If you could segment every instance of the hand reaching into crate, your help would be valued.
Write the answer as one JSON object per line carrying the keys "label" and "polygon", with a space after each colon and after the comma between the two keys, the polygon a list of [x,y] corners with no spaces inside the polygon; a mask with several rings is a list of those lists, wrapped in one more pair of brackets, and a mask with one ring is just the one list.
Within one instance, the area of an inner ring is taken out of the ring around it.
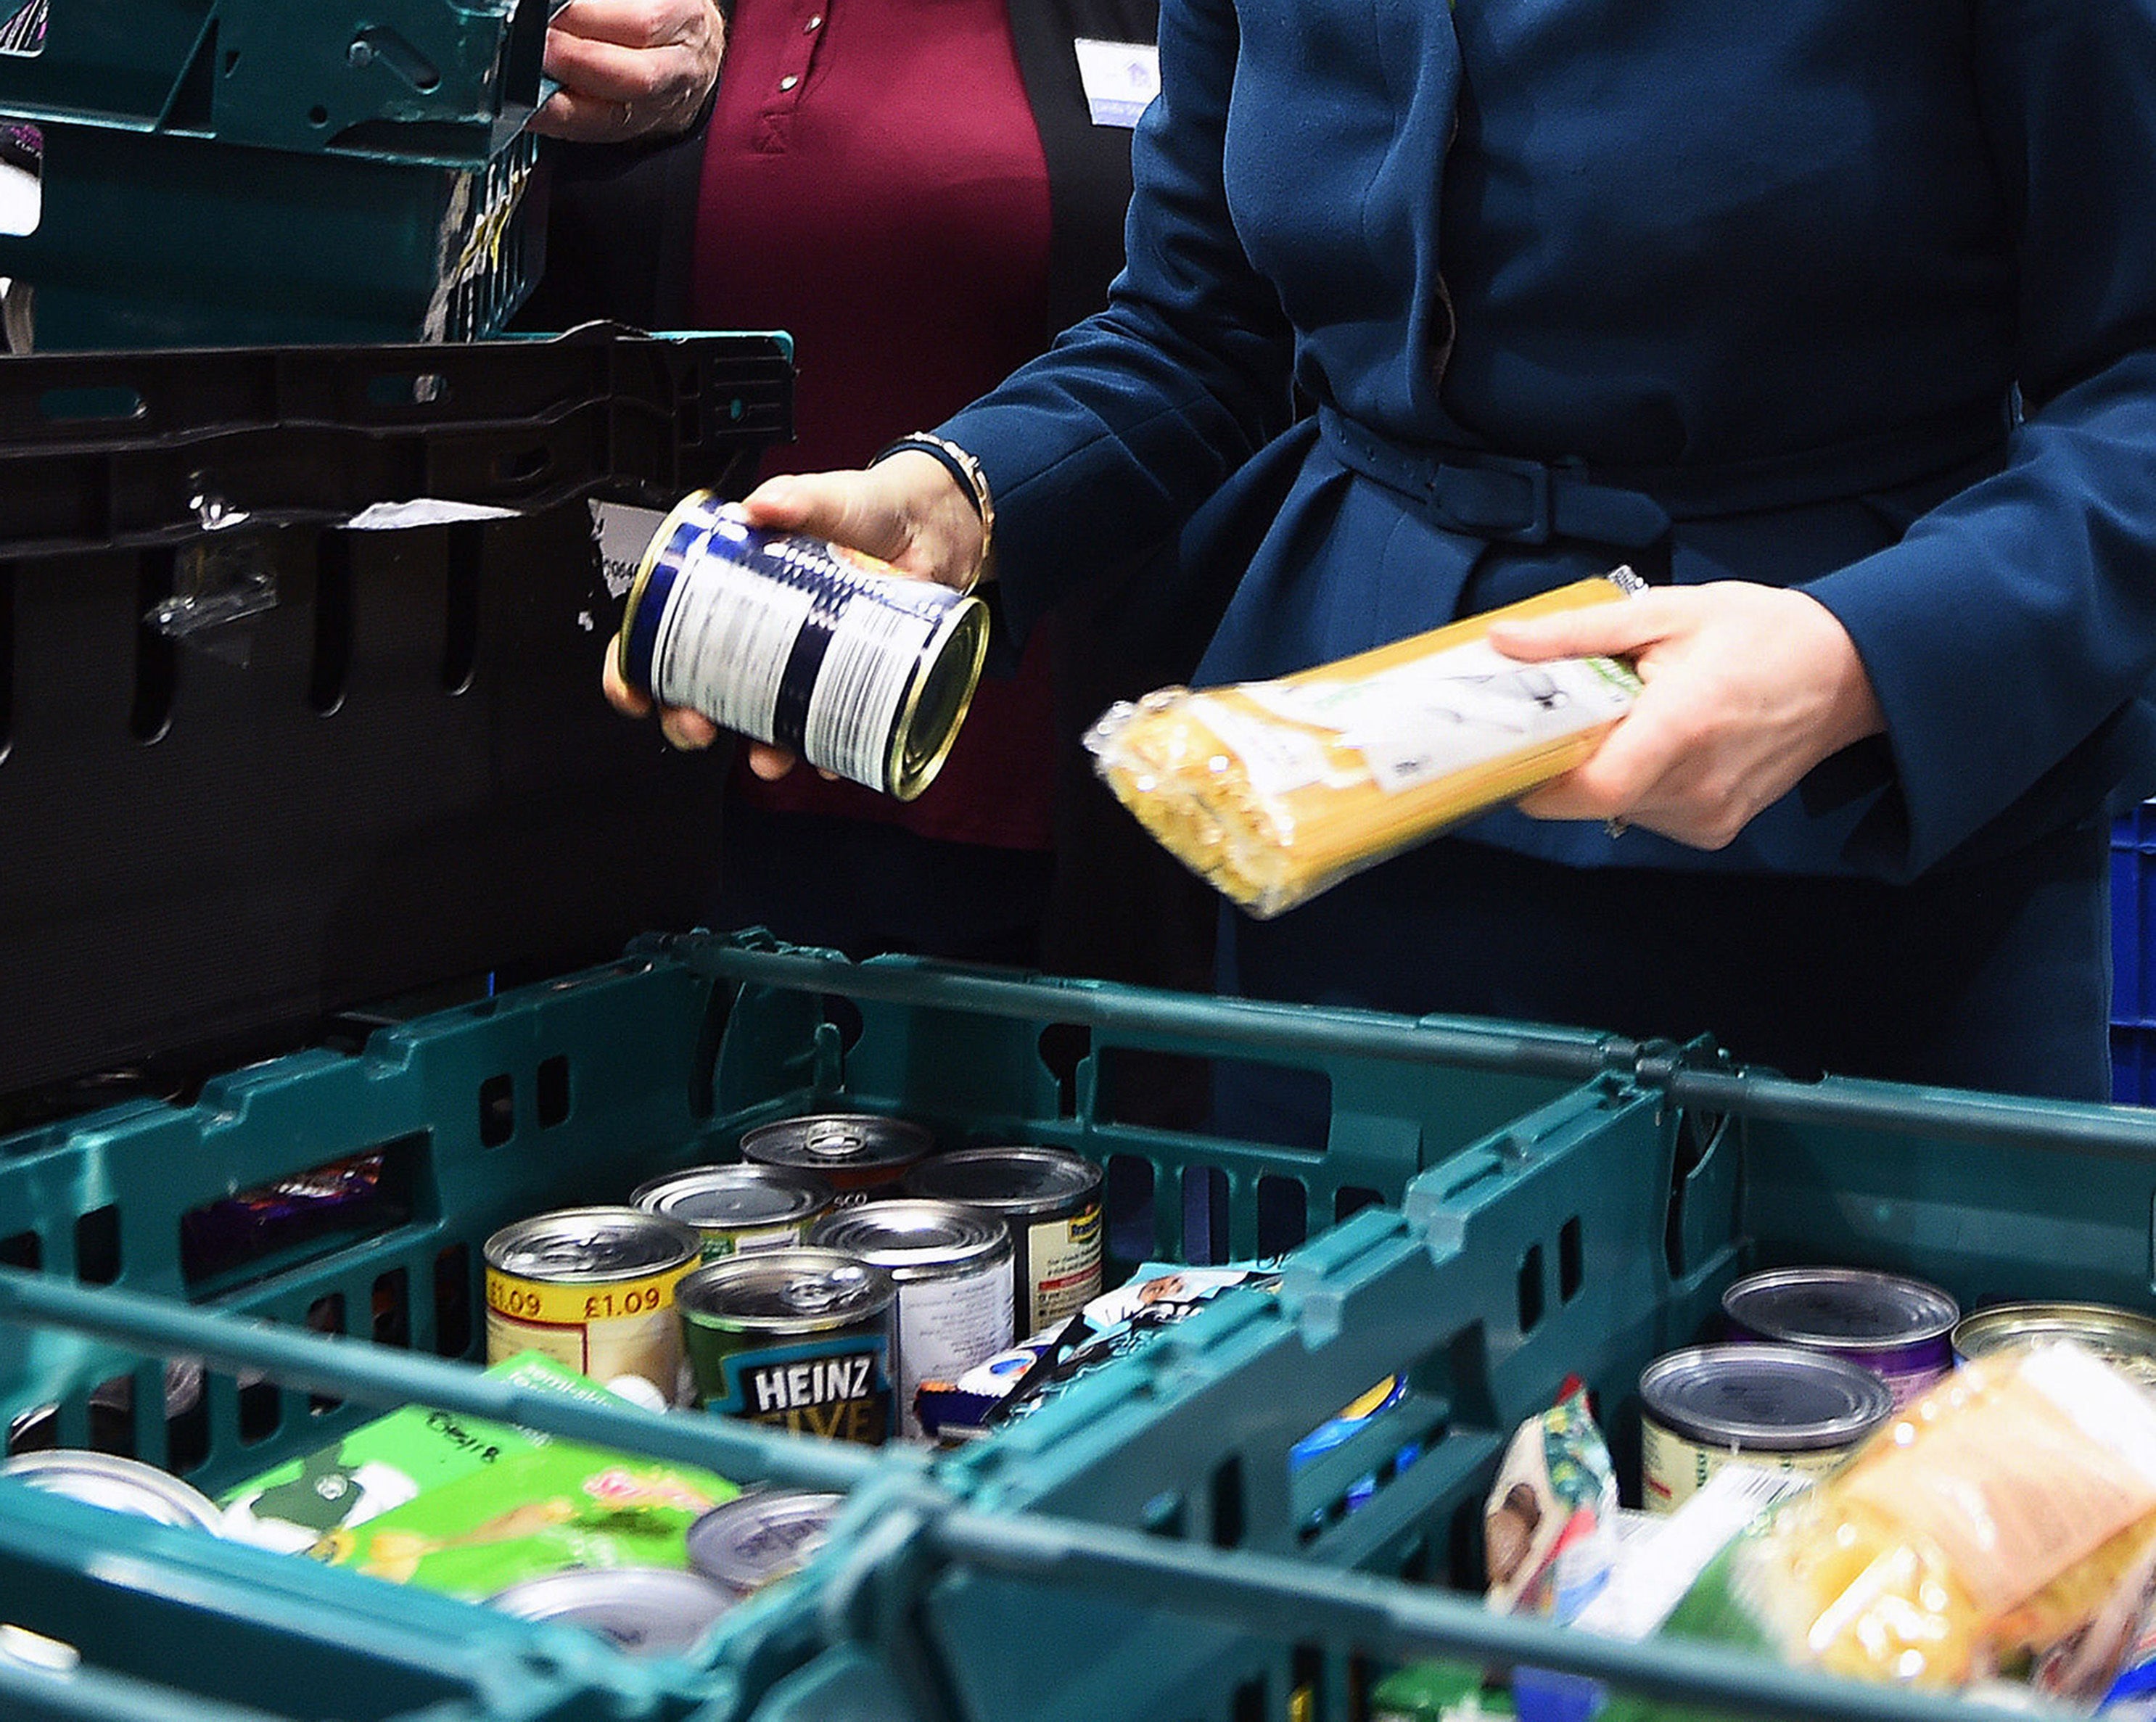
{"label": "hand reaching into crate", "polygon": [[694,124],[716,80],[725,48],[725,22],[716,0],[568,0],[549,23],[543,68],[561,86],[534,115],[532,131],[572,142],[603,143],[677,136]]}

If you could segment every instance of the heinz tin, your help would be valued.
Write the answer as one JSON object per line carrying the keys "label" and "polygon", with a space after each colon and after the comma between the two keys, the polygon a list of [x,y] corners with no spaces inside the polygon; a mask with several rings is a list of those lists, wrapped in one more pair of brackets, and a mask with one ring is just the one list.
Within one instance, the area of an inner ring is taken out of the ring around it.
{"label": "heinz tin", "polygon": [[901,1185],[910,1196],[956,1202],[990,1211],[1003,1218],[1009,1228],[1014,1255],[1017,1339],[1029,1338],[1075,1312],[1101,1291],[1103,1259],[1101,1171],[1080,1155],[1045,1146],[1008,1145],[960,1149],[921,1161],[906,1174]]}
{"label": "heinz tin", "polygon": [[526,1580],[487,1598],[488,1606],[520,1618],[581,1626],[598,1632],[631,1656],[674,1654],[689,1649],[738,1599],[737,1595],[696,1572],[675,1568],[626,1566],[608,1568],[572,1567]]}
{"label": "heinz tin", "polygon": [[1888,1421],[1894,1409],[1892,1393],[1883,1379],[1861,1366],[1821,1351],[1763,1343],[1702,1346],[1671,1353],[1653,1361],[1641,1376],[1643,1504],[1650,1513],[1674,1512],[1719,1470],[1736,1460],[1764,1470],[1824,1475],[1837,1468],[1863,1440]]}
{"label": "heinz tin", "polygon": [[842,1494],[755,1488],[706,1512],[690,1526],[686,1538],[687,1556],[695,1570],[742,1596],[801,1569],[825,1540],[830,1525],[845,1502]]}
{"label": "heinz tin", "polygon": [[874,1263],[891,1273],[898,1289],[893,1332],[899,1430],[911,1439],[922,1434],[912,1401],[923,1379],[955,1379],[968,1368],[1011,1347],[1014,1337],[1014,1252],[1005,1222],[986,1211],[947,1202],[901,1197],[837,1210],[814,1230],[813,1243]]}
{"label": "heinz tin", "polygon": [[701,1235],[703,1260],[711,1261],[734,1254],[800,1245],[814,1223],[832,1207],[836,1193],[829,1181],[805,1171],[762,1165],[737,1164],[691,1167],[647,1182],[631,1192],[634,1207],[691,1225]]}
{"label": "heinz tin", "polygon": [[706,1411],[803,1432],[873,1445],[885,1441],[891,1427],[891,1318],[899,1289],[885,1269],[829,1249],[798,1248],[737,1255],[701,1266],[678,1285],[677,1300],[696,1403]]}
{"label": "heinz tin", "polygon": [[672,1307],[675,1284],[701,1258],[703,1241],[693,1227],[631,1207],[594,1207],[556,1211],[516,1222],[489,1237],[485,1247],[487,1361],[498,1362],[524,1350],[536,1350],[603,1384],[625,1375],[641,1377],[671,1404],[680,1389],[680,1330]]}
{"label": "heinz tin", "polygon": [[622,680],[663,704],[696,709],[722,728],[793,751],[814,765],[904,801],[919,796],[942,768],[973,697],[987,648],[989,615],[981,599],[930,581],[904,577],[884,562],[814,537],[758,529],[712,492],[694,492],[667,515],[647,546],[627,600],[616,648]]}
{"label": "heinz tin", "polygon": [[896,1195],[904,1172],[933,1151],[934,1137],[926,1128],[901,1119],[880,1115],[835,1113],[804,1115],[778,1121],[746,1132],[738,1144],[744,1161],[809,1171],[826,1181],[839,1192],[839,1206],[858,1202],[875,1194]]}
{"label": "heinz tin", "polygon": [[1897,1409],[1917,1397],[1954,1366],[1951,1334],[1961,1314],[1954,1299],[1943,1290],[1920,1280],[1872,1271],[1828,1267],[1799,1267],[1760,1272],[1739,1279],[1726,1290],[1722,1304],[1733,1335],[1833,1354],[1870,1369],[1887,1382]]}

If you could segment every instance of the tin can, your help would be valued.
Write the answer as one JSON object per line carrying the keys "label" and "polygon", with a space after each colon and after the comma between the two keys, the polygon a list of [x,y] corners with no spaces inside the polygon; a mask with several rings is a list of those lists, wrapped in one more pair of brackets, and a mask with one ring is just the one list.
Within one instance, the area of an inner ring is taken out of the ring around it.
{"label": "tin can", "polygon": [[1079,1155],[1041,1145],[1008,1145],[960,1149],[921,1161],[906,1173],[901,1186],[910,1196],[958,1202],[992,1212],[1007,1222],[1014,1253],[1017,1338],[1024,1339],[1060,1322],[1101,1293],[1103,1253],[1101,1168]]}
{"label": "tin can", "polygon": [[633,1656],[663,1655],[686,1651],[738,1600],[736,1595],[698,1573],[678,1568],[620,1566],[570,1568],[523,1581],[487,1598],[488,1606],[520,1618],[580,1626],[598,1632],[620,1649]]}
{"label": "tin can", "polygon": [[837,1206],[860,1203],[876,1194],[896,1194],[906,1171],[933,1151],[934,1138],[926,1128],[906,1120],[881,1115],[834,1113],[804,1115],[780,1120],[746,1132],[738,1144],[744,1161],[812,1172],[838,1191]]}
{"label": "tin can", "polygon": [[832,1207],[836,1192],[827,1181],[810,1173],[764,1165],[738,1164],[693,1167],[651,1181],[633,1191],[630,1202],[635,1207],[693,1226],[702,1238],[702,1259],[708,1262],[738,1253],[799,1246],[814,1223]]}
{"label": "tin can", "polygon": [[1887,1382],[1897,1410],[1920,1395],[1954,1366],[1951,1335],[1961,1313],[1950,1294],[1923,1281],[1873,1271],[1830,1267],[1801,1267],[1758,1272],[1731,1284],[1722,1302],[1734,1337],[1796,1346],[1840,1356],[1871,1370]]}
{"label": "tin can", "polygon": [[687,1554],[691,1565],[699,1573],[742,1596],[801,1569],[822,1542],[846,1498],[839,1494],[788,1489],[750,1489],[698,1518],[687,1532]]}
{"label": "tin can", "polygon": [[55,1448],[13,1454],[0,1464],[0,1473],[36,1489],[170,1525],[187,1525],[222,1535],[223,1516],[215,1503],[191,1486],[146,1463],[114,1454],[86,1450]]}
{"label": "tin can", "polygon": [[708,1412],[869,1445],[885,1441],[891,1426],[891,1319],[898,1289],[891,1275],[880,1268],[824,1248],[798,1248],[734,1256],[701,1267],[680,1283],[676,1296],[695,1402]]}
{"label": "tin can", "polygon": [[2114,1306],[2075,1302],[2019,1302],[1994,1305],[1964,1316],[1952,1331],[1952,1349],[1958,1361],[1967,1361],[2016,1346],[2057,1340],[2074,1340],[2094,1351],[2145,1387],[2156,1389],[2156,1318]]}
{"label": "tin can", "polygon": [[712,492],[694,492],[665,517],[645,551],[628,597],[616,648],[622,679],[663,704],[696,709],[722,728],[793,751],[814,765],[904,801],[918,797],[942,768],[972,700],[988,642],[988,611],[978,597],[896,572],[889,565],[813,537],[757,529]]}
{"label": "tin can", "polygon": [[1652,1362],[1641,1376],[1643,1504],[1650,1513],[1673,1513],[1719,1469],[1735,1461],[1772,1471],[1825,1475],[1893,1415],[1892,1395],[1883,1379],[1861,1366],[1820,1351],[1763,1343],[1702,1346],[1669,1354]]}
{"label": "tin can", "polygon": [[630,1207],[593,1207],[557,1211],[516,1222],[491,1235],[485,1245],[487,1361],[499,1362],[521,1351],[536,1350],[602,1384],[627,1375],[641,1377],[672,1403],[680,1392],[681,1332],[672,1306],[675,1284],[701,1258],[702,1239],[692,1227]]}
{"label": "tin can", "polygon": [[922,1429],[912,1402],[923,1379],[955,1379],[969,1367],[1011,1347],[1014,1338],[1014,1254],[1008,1227],[987,1211],[946,1202],[901,1197],[838,1210],[819,1224],[811,1236],[814,1243],[869,1262],[888,1271],[899,1288],[893,1325],[893,1376],[901,1433],[917,1439]]}

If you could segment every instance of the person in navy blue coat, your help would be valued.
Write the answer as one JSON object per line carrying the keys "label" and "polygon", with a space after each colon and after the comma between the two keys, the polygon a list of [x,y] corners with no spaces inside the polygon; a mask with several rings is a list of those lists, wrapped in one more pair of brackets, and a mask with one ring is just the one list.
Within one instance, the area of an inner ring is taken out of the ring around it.
{"label": "person in navy blue coat", "polygon": [[[1353,879],[1273,922],[1229,916],[1223,987],[1258,996],[1564,1022],[1639,1036],[1708,1037],[1748,1064],[2071,1097],[2108,1093],[2107,816],[2156,782],[2156,0],[1802,0],[1765,9],[1707,0],[1167,2],[1160,26],[1161,95],[1138,129],[1127,269],[1107,309],[936,432],[977,460],[991,492],[1003,616],[1018,629],[1094,571],[1180,536],[1194,591],[1231,569],[1239,581],[1199,682],[1286,673],[1626,562],[1658,585],[1644,598],[1506,633],[1514,654],[1632,653],[1648,689],[1590,762],[1523,802]],[[981,524],[952,461],[909,449],[860,473],[778,480],[752,500],[763,520],[840,536],[929,577],[963,582],[981,556]]]}

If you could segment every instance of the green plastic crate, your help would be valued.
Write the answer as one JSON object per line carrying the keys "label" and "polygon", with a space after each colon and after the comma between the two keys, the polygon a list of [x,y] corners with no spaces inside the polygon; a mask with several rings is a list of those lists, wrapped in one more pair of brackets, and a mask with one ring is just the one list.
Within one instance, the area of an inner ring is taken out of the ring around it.
{"label": "green plastic crate", "polygon": [[[1916,1274],[1948,1288],[1968,1309],[1999,1299],[2081,1298],[2156,1314],[2156,1119],[2142,1109],[2064,1104],[1836,1079],[1811,1085],[1709,1068],[1644,1051],[1634,1066],[1435,1166],[1409,1186],[1402,1212],[1365,1212],[1296,1254],[1278,1302],[1215,1305],[949,1467],[944,1498],[916,1504],[910,1549],[824,1605],[852,1625],[857,1651],[812,1667],[768,1696],[758,1722],[793,1722],[878,1679],[920,1719],[1348,1717],[1375,1670],[1417,1652],[1562,1669],[1732,1714],[1919,1722],[1982,1714],[1955,1699],[1826,1679],[1702,1646],[1611,1644],[1481,1610],[1480,1507],[1507,1434],[1576,1372],[1594,1386],[1625,1477],[1635,1477],[1638,1371],[1657,1352],[1719,1335],[1718,1298],[1732,1277],[1760,1267],[1825,1262]],[[1403,1370],[1419,1391],[1323,1463],[1297,1472],[1288,1449],[1352,1391]],[[1372,1471],[1376,1489],[1351,1512],[1338,1491]]]}
{"label": "green plastic crate", "polygon": [[[595,1646],[564,1670],[533,1648],[516,1666],[546,1667],[529,1696],[483,1687],[480,1646],[524,1629],[481,1611],[252,1550],[151,1539],[148,1566],[128,1566],[131,1524],[46,1537],[34,1503],[18,1545],[0,1535],[0,1597],[18,1597],[16,1622],[94,1653],[98,1678],[123,1696],[161,1682],[167,1701],[300,1717],[342,1714],[342,1684],[308,1674],[322,1617],[282,1600],[299,1584],[348,1627],[347,1653],[386,1668],[380,1715],[577,1714],[586,1703],[726,1722],[788,1676],[823,1681],[847,1667],[880,1673],[846,1648],[854,1578],[909,1571],[911,1504],[945,1500],[912,1454],[834,1448],[692,1417],[654,1418],[526,1398],[506,1406],[479,1371],[480,1244],[509,1219],[571,1203],[616,1199],[657,1170],[731,1155],[742,1130],[773,1117],[831,1107],[906,1113],[955,1140],[1027,1140],[1067,1145],[1152,1180],[1136,1253],[1180,1255],[1187,1176],[1219,1182],[1235,1247],[1255,1244],[1267,1180],[1293,1193],[1293,1232],[1322,1233],[1344,1204],[1399,1200],[1417,1172],[1525,1112],[1558,1103],[1632,1049],[1591,1033],[1286,1010],[886,961],[869,965],[703,935],[653,940],[616,963],[376,1031],[357,1053],[322,1048],[214,1079],[190,1106],[138,1101],[0,1140],[0,1422],[51,1408],[61,1445],[112,1444],[215,1491],[338,1433],[382,1405],[418,1400],[706,1464],[726,1475],[853,1484],[855,1520],[795,1583],[731,1615],[661,1682]],[[1142,1122],[1127,1055],[1238,1058],[1324,1072],[1337,1095],[1334,1133],[1324,1150],[1290,1150]],[[381,1154],[389,1206],[351,1229],[234,1262],[190,1253],[188,1216],[220,1197],[354,1154]],[[200,1406],[165,1415],[164,1358],[206,1361]]]}
{"label": "green plastic crate", "polygon": [[28,290],[28,344],[38,351],[333,342],[345,344],[475,339],[501,330],[543,268],[543,219],[527,199],[540,142],[527,132],[473,162],[442,163],[365,154],[305,153],[184,135],[90,124],[44,123],[39,217],[31,233],[0,235],[0,275]]}
{"label": "green plastic crate", "polygon": [[[519,128],[541,99],[545,21],[558,0],[378,0],[362,8],[274,0],[59,0],[20,47],[0,53],[0,112],[18,118],[189,136],[304,153],[336,151],[449,165],[483,164]],[[0,13],[12,20],[21,3],[13,0]]]}

